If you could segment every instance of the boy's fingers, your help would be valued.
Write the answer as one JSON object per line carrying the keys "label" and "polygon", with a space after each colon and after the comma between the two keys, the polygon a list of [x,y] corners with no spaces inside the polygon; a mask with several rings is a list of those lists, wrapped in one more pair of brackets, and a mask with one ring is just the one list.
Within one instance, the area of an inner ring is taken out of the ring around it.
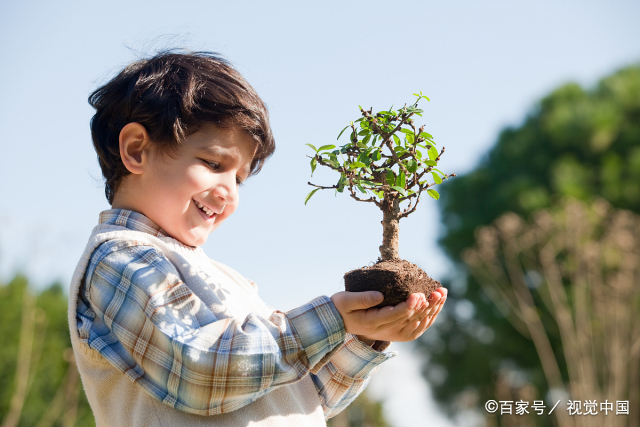
{"label": "boy's fingers", "polygon": [[371,319],[372,323],[378,323],[378,329],[388,329],[402,324],[401,328],[408,322],[420,316],[423,311],[427,309],[428,306],[424,294],[420,293],[415,293],[410,295],[407,300],[395,306],[382,307],[375,315],[375,319]]}
{"label": "boy's fingers", "polygon": [[441,287],[439,288],[438,288],[429,295],[428,300],[430,306],[433,307],[437,305],[444,298],[446,299],[447,293],[448,295],[448,291],[445,287]]}
{"label": "boy's fingers", "polygon": [[367,309],[376,305],[383,301],[384,297],[382,293],[376,291],[356,292],[350,292],[345,291],[337,293],[332,296],[332,299],[338,308],[342,308],[348,312]]}
{"label": "boy's fingers", "polygon": [[366,291],[364,292],[354,292],[356,299],[355,304],[355,308],[352,310],[365,309],[370,308],[380,303],[384,300],[384,296],[381,292],[375,291]]}
{"label": "boy's fingers", "polygon": [[407,301],[406,301],[410,308],[415,309],[419,307],[420,307],[420,305],[425,303],[426,301],[425,295],[422,293],[413,293],[408,297]]}
{"label": "boy's fingers", "polygon": [[446,300],[446,298],[443,298],[440,303],[436,306],[436,310],[427,317],[428,320],[429,318],[429,324],[428,322],[427,328],[431,326],[434,322],[442,308],[444,303]]}
{"label": "boy's fingers", "polygon": [[374,319],[372,319],[373,323],[379,324],[381,328],[385,328],[407,319],[413,314],[413,310],[409,308],[409,307],[406,301],[394,306],[389,306],[381,308],[376,314]]}
{"label": "boy's fingers", "polygon": [[434,302],[438,301],[441,297],[441,293],[439,292],[433,291],[429,296],[428,301],[430,302]]}
{"label": "boy's fingers", "polygon": [[417,309],[412,316],[410,320],[421,320],[428,315],[429,312],[431,308],[429,307],[428,303],[424,302]]}

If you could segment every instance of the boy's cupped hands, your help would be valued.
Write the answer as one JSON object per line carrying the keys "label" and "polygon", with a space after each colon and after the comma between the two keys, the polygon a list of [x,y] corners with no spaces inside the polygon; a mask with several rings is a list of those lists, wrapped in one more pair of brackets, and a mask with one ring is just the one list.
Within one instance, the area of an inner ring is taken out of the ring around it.
{"label": "boy's cupped hands", "polygon": [[339,292],[330,297],[343,319],[346,331],[357,336],[362,341],[370,345],[377,340],[403,342],[415,340],[419,337],[432,325],[446,300],[448,291],[441,287],[432,292],[427,300],[423,293],[412,293],[407,300],[395,306],[390,306],[379,308],[371,308],[384,300],[382,294],[376,291],[360,292]]}

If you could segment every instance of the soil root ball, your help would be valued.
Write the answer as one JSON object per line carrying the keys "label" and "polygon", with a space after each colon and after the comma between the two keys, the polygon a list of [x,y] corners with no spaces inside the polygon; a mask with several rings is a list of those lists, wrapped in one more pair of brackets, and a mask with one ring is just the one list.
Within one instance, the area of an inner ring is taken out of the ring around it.
{"label": "soil root ball", "polygon": [[424,271],[414,264],[405,260],[394,259],[390,260],[378,260],[374,265],[350,271],[344,275],[345,285],[345,290],[350,292],[379,291],[385,296],[384,301],[375,307],[393,306],[405,301],[411,293],[424,293],[427,297],[436,289],[441,286],[440,282],[429,277]]}

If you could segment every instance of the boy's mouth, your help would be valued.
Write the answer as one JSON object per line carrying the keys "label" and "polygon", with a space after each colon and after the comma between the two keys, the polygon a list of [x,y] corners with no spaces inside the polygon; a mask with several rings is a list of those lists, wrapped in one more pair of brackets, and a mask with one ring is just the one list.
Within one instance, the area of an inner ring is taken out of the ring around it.
{"label": "boy's mouth", "polygon": [[209,218],[213,218],[216,214],[215,212],[211,210],[206,206],[202,204],[195,200],[193,200],[196,206]]}

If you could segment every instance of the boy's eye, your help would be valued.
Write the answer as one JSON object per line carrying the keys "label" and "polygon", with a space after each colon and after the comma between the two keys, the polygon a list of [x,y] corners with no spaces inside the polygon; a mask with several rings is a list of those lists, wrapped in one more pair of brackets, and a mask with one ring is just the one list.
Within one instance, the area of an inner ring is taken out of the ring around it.
{"label": "boy's eye", "polygon": [[220,164],[218,162],[214,162],[206,161],[204,162],[213,170],[218,170],[220,168]]}
{"label": "boy's eye", "polygon": [[[220,169],[220,164],[221,163],[204,160],[203,161],[211,170],[216,171]],[[239,177],[237,175],[236,179],[237,185],[242,186],[244,185],[243,180]]]}

